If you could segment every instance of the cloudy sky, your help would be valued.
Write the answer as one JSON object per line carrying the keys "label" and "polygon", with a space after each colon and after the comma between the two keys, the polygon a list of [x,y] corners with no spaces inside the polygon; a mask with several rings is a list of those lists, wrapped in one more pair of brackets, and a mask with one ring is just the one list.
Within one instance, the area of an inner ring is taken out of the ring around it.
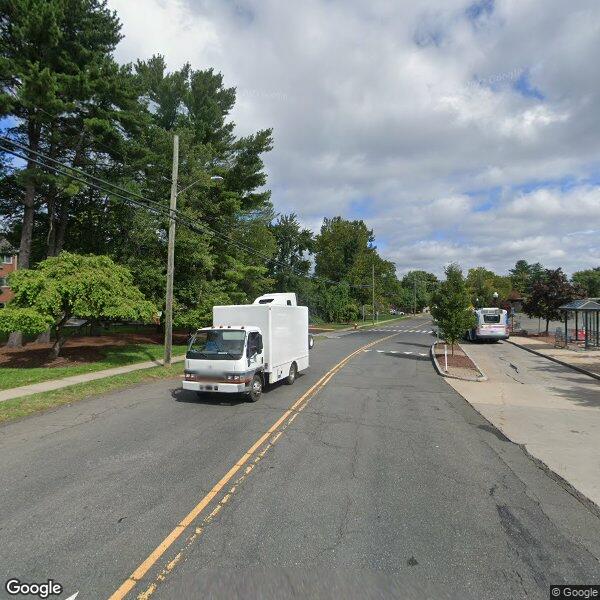
{"label": "cloudy sky", "polygon": [[482,0],[474,3],[462,0],[305,0],[296,3],[274,0],[108,0],[121,17],[125,37],[116,56],[123,62],[162,53],[172,69],[189,60],[195,68],[213,67],[223,73],[227,84],[238,88],[238,103],[232,116],[241,134],[273,126],[275,147],[266,160],[276,210],[298,213],[304,224],[317,231],[324,216],[362,218],[374,229],[381,254],[397,263],[399,274],[415,267],[440,273],[444,264],[455,259],[466,268],[479,264],[503,273],[520,258],[571,271],[600,265],[600,6],[596,0]]}

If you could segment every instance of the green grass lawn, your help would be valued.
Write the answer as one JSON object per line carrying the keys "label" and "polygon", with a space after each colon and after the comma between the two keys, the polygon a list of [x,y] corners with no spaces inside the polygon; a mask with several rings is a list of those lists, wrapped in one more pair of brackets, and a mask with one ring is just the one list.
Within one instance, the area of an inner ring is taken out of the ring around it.
{"label": "green grass lawn", "polygon": [[178,363],[168,367],[155,367],[75,385],[53,391],[40,393],[20,398],[0,402],[0,423],[22,418],[31,414],[72,403],[85,398],[120,390],[140,384],[147,383],[160,379],[181,377],[183,370],[183,363]]}
{"label": "green grass lawn", "polygon": [[[327,329],[341,329],[351,327],[354,323],[311,323],[310,325],[311,327]],[[411,315],[398,316],[392,315],[381,315],[375,325],[376,326],[385,322],[405,319],[410,317]],[[369,320],[367,320],[363,323],[362,319],[356,321],[357,325],[362,326],[369,326],[373,323]]]}
{"label": "green grass lawn", "polygon": [[[163,355],[163,345],[151,344],[139,344],[137,345],[127,345],[119,347],[111,347],[101,350],[104,354],[104,358],[96,362],[74,366],[57,367],[23,368],[0,367],[0,390],[37,383],[53,379],[57,379],[145,361],[161,359]],[[183,354],[186,349],[186,345],[173,345],[173,355]]]}

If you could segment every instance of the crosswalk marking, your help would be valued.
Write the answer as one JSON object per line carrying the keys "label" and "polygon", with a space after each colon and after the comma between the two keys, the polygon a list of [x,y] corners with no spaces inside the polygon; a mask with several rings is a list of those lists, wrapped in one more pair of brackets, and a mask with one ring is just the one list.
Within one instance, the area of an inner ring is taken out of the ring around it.
{"label": "crosswalk marking", "polygon": [[[418,356],[425,357],[429,355],[426,353],[410,351],[388,350],[376,350],[377,353],[391,354],[420,355]],[[369,349],[366,349],[362,351],[365,352],[370,352],[373,350]]]}
{"label": "crosswalk marking", "polygon": [[366,331],[375,332],[387,332],[394,331],[392,332],[415,333],[424,333],[431,334],[436,333],[432,330],[423,330],[405,329],[383,328],[373,328]]}

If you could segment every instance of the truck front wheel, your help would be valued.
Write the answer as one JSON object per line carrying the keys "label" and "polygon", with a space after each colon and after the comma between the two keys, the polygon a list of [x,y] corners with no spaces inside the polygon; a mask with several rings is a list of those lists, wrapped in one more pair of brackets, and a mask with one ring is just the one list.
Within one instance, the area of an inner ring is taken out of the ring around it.
{"label": "truck front wheel", "polygon": [[248,392],[248,397],[249,401],[254,402],[258,401],[262,394],[263,387],[262,378],[260,374],[255,374],[252,380],[249,393]]}
{"label": "truck front wheel", "polygon": [[285,380],[286,385],[292,385],[295,381],[297,374],[297,367],[295,362],[293,363],[292,363],[290,367],[289,374]]}

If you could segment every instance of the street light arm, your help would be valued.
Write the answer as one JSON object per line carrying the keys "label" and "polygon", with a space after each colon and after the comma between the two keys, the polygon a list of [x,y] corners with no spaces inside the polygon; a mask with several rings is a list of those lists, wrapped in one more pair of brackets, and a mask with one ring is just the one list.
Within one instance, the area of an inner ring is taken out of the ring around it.
{"label": "street light arm", "polygon": [[[197,180],[192,183],[177,192],[177,196],[183,193],[192,187],[201,182],[201,180]],[[223,177],[219,176],[211,176],[209,181],[216,181],[218,182],[223,181]]]}

